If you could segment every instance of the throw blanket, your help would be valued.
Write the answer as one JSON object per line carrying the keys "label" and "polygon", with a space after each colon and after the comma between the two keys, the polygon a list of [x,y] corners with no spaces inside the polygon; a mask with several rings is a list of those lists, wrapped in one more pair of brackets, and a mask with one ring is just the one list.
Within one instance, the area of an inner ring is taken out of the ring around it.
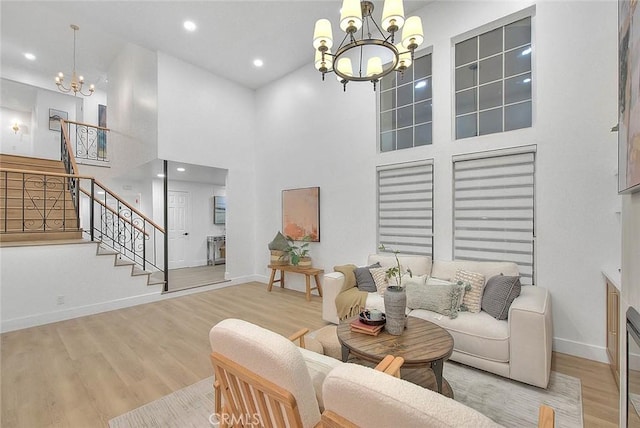
{"label": "throw blanket", "polygon": [[358,288],[354,287],[339,293],[335,300],[338,318],[342,320],[349,317],[358,315],[361,311],[365,309],[367,294],[367,292],[361,291]]}

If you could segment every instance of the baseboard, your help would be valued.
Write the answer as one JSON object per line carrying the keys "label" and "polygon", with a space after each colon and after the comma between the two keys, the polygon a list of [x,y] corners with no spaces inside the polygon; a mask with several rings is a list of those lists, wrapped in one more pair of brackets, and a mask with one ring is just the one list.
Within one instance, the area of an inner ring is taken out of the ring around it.
{"label": "baseboard", "polygon": [[605,363],[609,363],[605,347],[588,344],[560,338],[553,338],[553,351],[571,355],[587,359]]}
{"label": "baseboard", "polygon": [[256,280],[254,275],[239,277],[223,282],[210,285],[166,293],[158,291],[130,297],[103,302],[52,312],[11,319],[1,322],[0,327],[0,332],[3,333],[71,319],[138,305],[181,296],[214,290],[244,283]]}

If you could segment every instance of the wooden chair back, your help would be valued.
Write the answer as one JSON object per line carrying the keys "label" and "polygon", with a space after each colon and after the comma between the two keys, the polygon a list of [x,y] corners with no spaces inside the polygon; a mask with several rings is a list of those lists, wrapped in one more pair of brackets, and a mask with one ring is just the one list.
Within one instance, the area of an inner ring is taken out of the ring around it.
{"label": "wooden chair back", "polygon": [[302,423],[300,413],[294,396],[287,390],[262,377],[245,367],[236,363],[223,355],[215,352],[211,354],[211,361],[215,371],[216,387],[216,410],[221,428],[232,426],[253,426],[302,428]]}

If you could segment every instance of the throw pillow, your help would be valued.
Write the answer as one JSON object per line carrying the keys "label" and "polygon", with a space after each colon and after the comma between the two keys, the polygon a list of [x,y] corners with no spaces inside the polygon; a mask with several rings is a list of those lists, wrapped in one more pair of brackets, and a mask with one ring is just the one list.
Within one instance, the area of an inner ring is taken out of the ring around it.
{"label": "throw pillow", "polygon": [[376,288],[377,294],[383,295],[386,289],[389,284],[386,273],[387,269],[388,268],[381,267],[369,269],[374,281]]}
{"label": "throw pillow", "polygon": [[278,232],[274,238],[268,245],[269,250],[287,251],[287,249],[289,245],[289,243],[284,235],[280,232]]}
{"label": "throw pillow", "polygon": [[463,292],[463,286],[456,284],[434,284],[425,288],[413,283],[409,283],[406,287],[407,301],[407,307],[411,309],[424,309],[448,316],[452,319],[457,318],[460,307],[460,297]]}
{"label": "throw pillow", "polygon": [[461,310],[467,310],[463,308],[463,300],[465,291],[469,288],[468,284],[464,284],[460,281],[452,281],[436,278],[429,276],[426,281],[426,286],[439,285],[455,285],[455,284],[463,286],[462,291],[459,296],[459,300],[458,305]]}
{"label": "throw pillow", "polygon": [[484,275],[463,270],[457,270],[455,276],[455,281],[461,281],[466,284],[470,285],[469,290],[464,293],[463,301],[462,303],[466,309],[468,311],[472,313],[479,313],[481,309],[482,294],[484,289],[485,279]]}
{"label": "throw pillow", "polygon": [[498,320],[507,320],[509,309],[513,301],[520,295],[521,287],[519,276],[504,276],[501,274],[491,278],[488,280],[483,293],[481,308]]}
{"label": "throw pillow", "polygon": [[381,268],[380,263],[376,263],[369,266],[361,267],[355,269],[354,272],[356,280],[356,285],[359,290],[369,292],[378,292],[374,281],[369,269],[376,268]]}
{"label": "throw pillow", "polygon": [[429,275],[415,276],[411,276],[408,274],[406,274],[402,276],[402,286],[406,288],[409,284],[414,285],[416,285],[420,287],[425,287],[428,276]]}
{"label": "throw pillow", "polygon": [[345,280],[343,286],[340,292],[345,291],[356,286],[356,279],[354,271],[358,266],[351,264],[346,264],[348,265],[334,266],[334,271],[344,274]]}

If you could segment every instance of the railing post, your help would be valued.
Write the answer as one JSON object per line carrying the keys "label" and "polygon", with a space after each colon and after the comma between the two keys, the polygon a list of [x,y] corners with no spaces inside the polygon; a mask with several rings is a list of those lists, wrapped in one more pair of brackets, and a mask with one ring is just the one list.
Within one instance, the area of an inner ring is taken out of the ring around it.
{"label": "railing post", "polygon": [[146,271],[146,219],[143,219],[143,232],[142,236],[143,244],[142,256],[143,264],[143,270]]}
{"label": "railing post", "polygon": [[5,191],[4,195],[4,215],[5,213],[4,222],[4,232],[8,232],[8,172],[4,172]]}
{"label": "railing post", "polygon": [[89,201],[90,209],[90,239],[93,243],[94,239],[94,208],[95,186],[95,181],[92,177],[91,181],[90,202]]}

